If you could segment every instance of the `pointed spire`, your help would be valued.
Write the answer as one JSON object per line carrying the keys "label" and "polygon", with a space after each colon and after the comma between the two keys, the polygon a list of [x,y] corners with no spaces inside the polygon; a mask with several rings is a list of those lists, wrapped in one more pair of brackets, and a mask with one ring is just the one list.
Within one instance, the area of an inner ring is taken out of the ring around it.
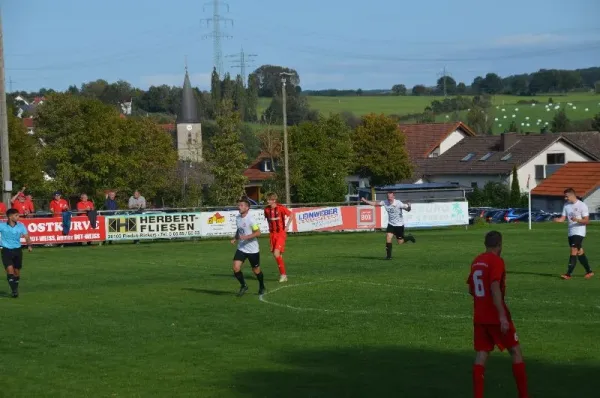
{"label": "pointed spire", "polygon": [[177,119],[177,124],[186,123],[200,123],[200,118],[198,117],[197,102],[191,85],[187,68],[187,58],[186,56],[185,76],[184,80],[182,98],[181,109],[180,114]]}

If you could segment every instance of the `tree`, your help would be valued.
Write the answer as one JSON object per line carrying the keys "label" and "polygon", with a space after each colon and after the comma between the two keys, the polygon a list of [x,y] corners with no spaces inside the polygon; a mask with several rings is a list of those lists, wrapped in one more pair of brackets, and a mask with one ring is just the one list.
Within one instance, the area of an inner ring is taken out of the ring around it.
{"label": "tree", "polygon": [[229,73],[226,73],[222,82],[221,83],[221,94],[222,100],[233,100],[234,92],[234,82],[233,82]]}
{"label": "tree", "polygon": [[[257,79],[259,88],[258,93],[258,97],[273,97],[281,92],[281,83],[282,77],[281,73],[287,73],[291,75],[285,76],[292,88],[300,85],[300,78],[298,74],[294,69],[273,65],[262,65],[253,72]],[[291,90],[295,93],[294,89]]]}
{"label": "tree", "polygon": [[520,130],[517,124],[513,119],[505,132],[514,132],[518,133]]}
{"label": "tree", "polygon": [[464,82],[459,82],[456,88],[456,93],[460,95],[468,93],[467,92],[467,87]]}
{"label": "tree", "polygon": [[397,84],[393,86],[391,90],[396,96],[403,96],[407,94],[407,89],[405,85],[403,84]]}
{"label": "tree", "polygon": [[35,136],[28,134],[22,119],[16,117],[10,108],[7,115],[8,121],[9,144],[10,150],[10,164],[11,178],[13,182],[13,190],[17,190],[26,185],[30,191],[38,194],[46,194],[45,190],[43,174],[43,163],[39,153],[41,149],[40,143]]}
{"label": "tree", "polygon": [[242,121],[246,120],[245,116],[246,108],[245,101],[246,103],[246,94],[242,77],[238,74],[234,83],[233,88],[233,100],[234,110],[238,112]]}
{"label": "tree", "polygon": [[481,76],[477,76],[473,81],[471,85],[471,90],[473,94],[480,94],[483,92],[484,80]]}
{"label": "tree", "polygon": [[483,80],[482,85],[483,92],[493,95],[501,92],[503,88],[503,83],[501,78],[497,74],[493,73],[488,73]]}
{"label": "tree", "polygon": [[441,76],[437,81],[436,87],[438,92],[446,94],[453,95],[456,93],[457,88],[457,84],[455,80],[451,77],[449,76]]}
{"label": "tree", "polygon": [[[318,120],[318,112],[312,111],[309,107],[308,100],[306,96],[289,95],[289,90],[286,89],[287,97],[286,105],[287,115],[287,122],[288,126],[297,125],[304,121],[314,121]],[[281,124],[283,123],[283,104],[281,96],[275,96],[271,101],[270,105],[265,111],[263,117],[271,122]]]}
{"label": "tree", "polygon": [[369,114],[362,117],[362,123],[354,130],[353,143],[358,174],[364,178],[369,178],[372,187],[380,185],[395,183],[412,175],[412,165],[405,147],[405,137],[394,120],[384,115]]}
{"label": "tree", "polygon": [[240,124],[239,115],[233,109],[233,103],[229,100],[225,100],[219,105],[220,112],[217,118],[217,134],[212,138],[211,143],[214,150],[208,153],[207,159],[211,165],[211,172],[214,177],[214,181],[210,190],[210,202],[215,205],[229,205],[236,202],[244,194],[244,190],[247,179],[243,174],[247,166],[248,159],[244,152],[244,148],[240,138]]}
{"label": "tree", "polygon": [[565,132],[569,131],[569,126],[570,122],[566,114],[565,110],[561,108],[555,115],[551,123],[551,129],[552,133]]}
{"label": "tree", "polygon": [[493,118],[489,115],[487,110],[477,106],[475,106],[467,113],[467,123],[472,129],[480,134],[492,134]]}
{"label": "tree", "polygon": [[[315,122],[304,122],[290,129],[289,142],[289,152],[290,184],[293,188],[293,201],[297,203],[336,202],[343,201],[348,189],[345,179],[349,173],[352,164],[353,154],[351,131],[340,115],[333,115],[327,118],[321,116]],[[282,173],[280,168],[279,177],[280,182]]]}
{"label": "tree", "polygon": [[512,178],[510,195],[509,200],[509,206],[512,208],[519,207],[521,204],[521,191],[520,189],[516,165],[514,165],[512,172]]}
{"label": "tree", "polygon": [[426,87],[423,85],[415,85],[412,90],[412,94],[416,96],[426,95]]}
{"label": "tree", "polygon": [[213,113],[212,117],[216,117],[219,109],[218,109],[222,99],[221,88],[221,83],[219,75],[216,70],[215,66],[211,75],[211,94]]}
{"label": "tree", "polygon": [[114,107],[103,104],[98,100],[90,98],[76,97],[66,94],[56,94],[48,97],[46,102],[37,109],[36,134],[44,143],[40,154],[46,173],[54,179],[53,187],[69,194],[85,192],[93,196],[108,188],[112,188],[122,192],[132,192],[136,189],[141,190],[146,197],[152,197],[169,183],[167,175],[176,166],[177,156],[172,140],[160,127],[147,118],[133,118],[121,119]]}
{"label": "tree", "polygon": [[600,113],[599,113],[595,115],[595,116],[592,120],[592,126],[593,130],[598,131],[600,132]]}
{"label": "tree", "polygon": [[252,73],[248,77],[248,86],[246,90],[245,103],[246,109],[244,113],[245,121],[250,122],[256,122],[258,119],[257,115],[258,101],[259,84],[258,79],[256,75]]}
{"label": "tree", "polygon": [[600,81],[596,81],[598,82],[595,82],[594,89],[595,87],[595,92],[596,94],[600,94]]}
{"label": "tree", "polygon": [[258,140],[259,138],[261,152],[271,161],[272,169],[276,172],[278,167],[276,161],[280,159],[283,148],[282,139],[282,132],[274,127],[270,125],[260,131],[258,135]]}

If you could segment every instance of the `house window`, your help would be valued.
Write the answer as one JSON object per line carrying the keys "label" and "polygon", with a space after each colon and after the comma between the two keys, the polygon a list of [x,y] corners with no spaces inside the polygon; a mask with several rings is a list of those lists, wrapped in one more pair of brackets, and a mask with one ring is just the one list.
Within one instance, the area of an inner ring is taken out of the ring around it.
{"label": "house window", "polygon": [[489,159],[493,154],[493,152],[488,152],[488,153],[484,155],[484,156],[479,159],[481,161],[485,161]]}
{"label": "house window", "polygon": [[428,157],[430,158],[434,158],[439,157],[440,153],[440,148],[438,147],[436,147],[429,155]]}
{"label": "house window", "polygon": [[476,182],[471,182],[471,187],[474,188],[478,188],[478,183]]}
{"label": "house window", "polygon": [[470,153],[465,156],[465,157],[460,160],[462,161],[466,161],[464,162],[471,160],[475,155],[475,153]]}
{"label": "house window", "polygon": [[506,161],[512,158],[512,153],[509,153],[505,155],[501,158],[501,161]]}
{"label": "house window", "polygon": [[188,144],[192,144],[192,134],[190,133],[188,133],[187,142]]}
{"label": "house window", "polygon": [[273,165],[270,159],[268,159],[263,161],[263,171],[268,172],[273,171]]}
{"label": "house window", "polygon": [[565,164],[565,154],[563,153],[551,153],[547,154],[547,164]]}

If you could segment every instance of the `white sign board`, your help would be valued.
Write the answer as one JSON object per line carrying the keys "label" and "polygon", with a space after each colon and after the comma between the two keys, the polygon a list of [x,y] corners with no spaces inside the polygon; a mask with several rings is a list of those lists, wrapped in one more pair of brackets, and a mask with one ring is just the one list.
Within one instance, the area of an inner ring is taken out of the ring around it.
{"label": "white sign board", "polygon": [[[403,211],[404,225],[408,228],[433,227],[438,227],[462,225],[469,225],[468,206],[468,202],[445,202],[423,203],[415,203],[411,205],[411,212]],[[381,207],[382,225],[383,229],[387,226],[388,220],[387,212],[384,207]]]}

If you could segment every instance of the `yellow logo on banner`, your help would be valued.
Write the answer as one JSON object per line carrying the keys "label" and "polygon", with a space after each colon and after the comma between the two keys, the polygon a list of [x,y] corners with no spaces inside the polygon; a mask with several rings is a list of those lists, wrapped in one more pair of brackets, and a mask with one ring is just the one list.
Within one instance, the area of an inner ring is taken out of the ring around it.
{"label": "yellow logo on banner", "polygon": [[225,217],[217,212],[213,216],[208,219],[208,224],[221,224],[225,222]]}
{"label": "yellow logo on banner", "polygon": [[137,232],[137,217],[121,217],[119,218],[109,219],[108,232],[111,233],[118,233]]}

